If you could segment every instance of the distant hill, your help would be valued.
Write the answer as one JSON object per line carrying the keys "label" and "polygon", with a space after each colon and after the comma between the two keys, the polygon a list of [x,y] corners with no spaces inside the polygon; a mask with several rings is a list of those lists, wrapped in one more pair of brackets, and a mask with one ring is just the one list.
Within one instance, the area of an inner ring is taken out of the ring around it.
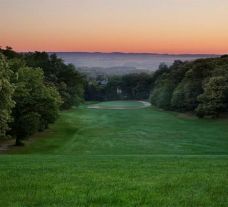
{"label": "distant hill", "polygon": [[170,65],[176,60],[183,60],[181,61],[193,60],[201,58],[217,57],[219,55],[197,54],[183,54],[179,55],[169,54],[144,53],[123,53],[119,52],[107,53],[96,52],[92,53],[88,52],[58,52],[57,55],[61,58],[67,63],[72,63],[78,68],[83,68],[87,70],[90,68],[96,70],[99,68],[105,68],[108,70],[120,70],[121,67],[124,70],[128,70],[134,69],[154,71],[157,70],[160,64],[163,63]]}
{"label": "distant hill", "polygon": [[91,68],[87,67],[82,67],[77,69],[82,73],[86,74],[88,77],[95,78],[98,76],[109,76],[120,75],[124,75],[134,73],[151,73],[151,70],[137,69],[133,67],[112,67],[108,68],[92,67]]}

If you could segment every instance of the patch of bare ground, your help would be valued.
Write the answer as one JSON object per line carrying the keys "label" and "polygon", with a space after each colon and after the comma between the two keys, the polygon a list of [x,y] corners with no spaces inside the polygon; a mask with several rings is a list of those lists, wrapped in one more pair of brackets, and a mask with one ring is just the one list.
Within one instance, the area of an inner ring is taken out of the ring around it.
{"label": "patch of bare ground", "polygon": [[0,154],[3,154],[7,151],[15,146],[14,143],[15,145],[15,139],[5,139],[1,141],[0,144]]}

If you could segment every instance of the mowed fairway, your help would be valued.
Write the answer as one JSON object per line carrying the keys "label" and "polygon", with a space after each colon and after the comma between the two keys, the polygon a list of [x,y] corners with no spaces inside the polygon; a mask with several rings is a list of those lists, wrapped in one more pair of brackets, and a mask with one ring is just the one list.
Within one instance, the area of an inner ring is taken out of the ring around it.
{"label": "mowed fairway", "polygon": [[7,155],[0,155],[0,206],[10,206],[23,207],[38,206],[42,207],[51,206],[100,206],[115,206],[182,207],[228,207],[228,120],[201,120],[196,118],[174,113],[161,111],[151,107],[143,109],[122,110],[92,109],[83,106],[79,109],[75,109],[62,113],[58,121],[46,132],[34,136],[26,147],[9,151]]}

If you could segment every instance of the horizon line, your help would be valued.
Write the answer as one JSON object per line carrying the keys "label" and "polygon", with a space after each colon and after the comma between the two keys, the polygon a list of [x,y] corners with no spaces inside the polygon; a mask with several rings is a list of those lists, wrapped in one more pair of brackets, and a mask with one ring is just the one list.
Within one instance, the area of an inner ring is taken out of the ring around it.
{"label": "horizon line", "polygon": [[179,56],[186,55],[190,55],[194,56],[195,55],[197,56],[202,55],[206,55],[210,56],[210,55],[214,56],[218,56],[227,55],[228,53],[228,52],[224,53],[168,53],[150,52],[128,52],[116,51],[110,52],[92,51],[52,51],[38,50],[35,50],[31,51],[15,51],[21,53],[38,52],[56,53],[73,53],[90,54],[116,54],[137,55],[143,54],[144,55],[175,55]]}

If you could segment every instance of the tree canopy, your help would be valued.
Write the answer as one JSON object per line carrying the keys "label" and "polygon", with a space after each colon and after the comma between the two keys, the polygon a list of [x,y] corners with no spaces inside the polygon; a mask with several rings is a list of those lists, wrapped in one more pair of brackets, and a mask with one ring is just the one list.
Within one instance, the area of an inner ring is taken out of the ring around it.
{"label": "tree canopy", "polygon": [[0,132],[0,137],[4,137],[8,134],[16,138],[16,144],[21,145],[23,140],[36,132],[45,130],[52,123],[57,119],[60,109],[68,109],[79,104],[83,100],[84,92],[84,87],[85,81],[83,76],[71,64],[67,65],[59,58],[55,54],[49,55],[48,53],[44,52],[25,53],[25,54],[15,52],[9,46],[5,49],[0,49]]}
{"label": "tree canopy", "polygon": [[0,53],[0,138],[5,136],[8,129],[8,124],[11,120],[11,115],[12,107],[14,106],[14,102],[12,98],[14,91],[14,85],[11,83],[10,79],[12,74],[13,74],[9,67],[7,62],[4,56]]}
{"label": "tree canopy", "polygon": [[176,62],[166,70],[160,68],[154,75],[153,86],[151,90],[151,103],[155,105],[164,109],[177,111],[184,112],[196,112],[197,115],[201,117],[206,116],[217,117],[228,110],[227,106],[228,100],[227,88],[228,86],[228,56],[223,56],[219,58],[200,59],[193,61],[180,62]]}

